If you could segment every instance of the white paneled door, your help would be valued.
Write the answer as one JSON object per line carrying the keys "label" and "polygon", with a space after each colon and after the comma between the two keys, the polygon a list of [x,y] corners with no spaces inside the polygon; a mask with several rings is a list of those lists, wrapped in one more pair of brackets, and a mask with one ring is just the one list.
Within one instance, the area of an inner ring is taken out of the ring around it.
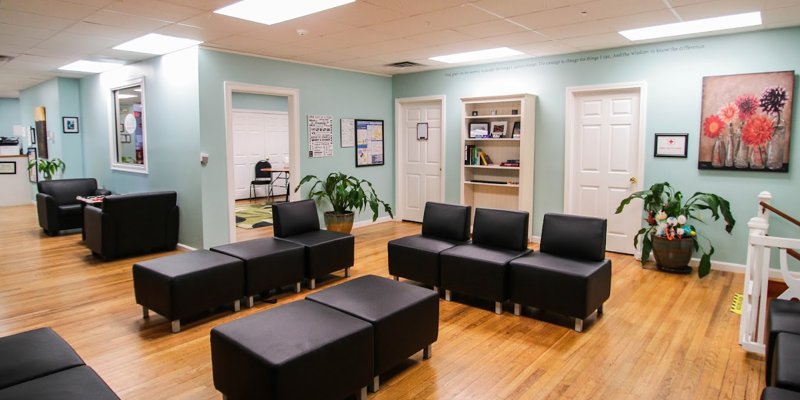
{"label": "white paneled door", "polygon": [[641,177],[640,130],[640,89],[636,88],[598,92],[579,93],[574,97],[573,124],[570,150],[569,180],[567,212],[576,214],[604,218],[608,220],[607,239],[607,250],[631,254],[635,252],[633,237],[641,225],[641,207],[628,207],[620,214],[615,214],[615,210],[620,201],[639,188],[638,181]]}
{"label": "white paneled door", "polygon": [[[404,220],[422,222],[425,202],[430,201],[442,201],[442,101],[426,101],[424,102],[401,102],[402,127],[400,145],[400,157],[402,164],[400,180],[402,185],[398,192],[398,196],[402,196],[399,206],[402,207],[400,214]],[[418,138],[418,128],[421,123],[427,123],[427,140]]]}
{"label": "white paneled door", "polygon": [[[245,199],[250,197],[250,182],[255,178],[255,165],[258,161],[268,159],[274,168],[282,168],[286,163],[289,155],[288,116],[286,112],[281,112],[246,110],[234,110],[232,119],[233,133],[233,149],[235,192],[235,199]],[[265,186],[256,186],[255,198],[265,196]],[[276,196],[285,194],[285,189],[275,186],[274,191]]]}

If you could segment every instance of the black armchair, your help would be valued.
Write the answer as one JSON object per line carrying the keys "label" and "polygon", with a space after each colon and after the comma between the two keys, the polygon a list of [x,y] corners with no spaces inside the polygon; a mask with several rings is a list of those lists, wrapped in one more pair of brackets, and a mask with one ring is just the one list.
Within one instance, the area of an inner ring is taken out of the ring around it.
{"label": "black armchair", "polygon": [[309,288],[314,289],[316,285],[315,279],[341,269],[345,269],[345,277],[349,277],[349,269],[354,263],[354,239],[352,235],[320,229],[319,221],[316,206],[312,199],[298,201],[272,204],[274,237],[303,245],[305,249],[305,276],[309,281]]}
{"label": "black armchair", "polygon": [[177,204],[177,193],[172,191],[107,196],[103,202],[102,209],[94,207],[86,207],[84,214],[85,243],[94,254],[106,259],[161,250],[174,250],[177,244],[179,229],[179,208]]}
{"label": "black armchair", "polygon": [[527,305],[551,311],[575,318],[575,331],[582,332],[584,320],[597,310],[598,315],[603,313],[603,303],[610,297],[611,281],[611,261],[605,258],[607,221],[603,219],[571,215],[549,213],[544,216],[540,248],[538,252],[513,260],[509,265],[509,298],[515,305],[515,315],[521,314],[521,305]]}
{"label": "black armchair", "polygon": [[477,208],[475,213],[472,243],[456,246],[440,253],[441,269],[441,285],[445,290],[445,297],[449,302],[452,290],[495,302],[495,313],[502,314],[502,302],[506,300],[507,265],[511,260],[529,253],[527,232],[529,217],[527,212],[481,208]]}
{"label": "black armchair", "polygon": [[402,277],[433,286],[435,291],[440,284],[440,253],[457,245],[466,244],[469,240],[471,210],[470,206],[431,202],[426,202],[422,225],[422,233],[393,240],[388,243],[388,256],[389,272],[397,280]]}
{"label": "black armchair", "polygon": [[87,196],[108,195],[112,192],[102,189],[98,190],[96,180],[92,178],[79,178],[77,179],[69,179],[41,181],[37,184],[38,192],[36,196],[36,200],[39,224],[47,235],[53,236],[57,235],[59,231],[83,227],[82,207],[76,196]]}

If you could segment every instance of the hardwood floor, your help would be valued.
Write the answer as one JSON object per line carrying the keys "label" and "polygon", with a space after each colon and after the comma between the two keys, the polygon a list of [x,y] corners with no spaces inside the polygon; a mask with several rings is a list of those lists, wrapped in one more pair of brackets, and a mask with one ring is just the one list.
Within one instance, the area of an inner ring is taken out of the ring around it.
{"label": "hardwood floor", "polygon": [[[613,262],[613,289],[602,318],[590,321],[582,334],[573,331],[571,322],[563,317],[527,311],[524,317],[515,317],[509,304],[502,315],[494,315],[492,303],[468,299],[455,293],[453,302],[440,301],[440,337],[433,347],[433,358],[423,362],[420,353],[381,380],[381,390],[370,399],[757,399],[764,382],[763,357],[747,355],[737,343],[739,316],[727,311],[734,294],[742,290],[742,275],[715,271],[702,280],[693,275],[672,275],[641,267],[631,256],[608,253]],[[0,336],[50,325],[69,342],[122,399],[221,399],[212,383],[208,332],[215,326],[277,306],[262,302],[235,314],[229,308],[182,324],[183,332],[172,335],[168,321],[154,314],[146,322],[133,298],[131,264],[168,254],[161,253],[109,262],[96,261],[81,243],[79,234],[46,238],[38,227],[34,206],[0,207]],[[386,244],[389,239],[419,232],[419,224],[389,222],[356,229],[356,260],[352,275],[374,274],[388,276]],[[272,228],[238,230],[239,240],[272,235]],[[310,292],[306,288],[298,295],[288,290],[278,295],[278,305],[304,298]],[[320,283],[320,290],[342,282],[341,273]]]}

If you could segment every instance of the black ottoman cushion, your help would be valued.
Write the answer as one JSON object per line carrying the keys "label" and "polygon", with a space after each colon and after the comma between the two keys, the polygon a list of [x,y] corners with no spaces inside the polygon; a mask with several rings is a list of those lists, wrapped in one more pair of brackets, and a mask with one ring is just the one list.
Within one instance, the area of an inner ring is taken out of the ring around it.
{"label": "black ottoman cushion", "polygon": [[454,247],[441,253],[441,285],[448,290],[469,294],[484,299],[502,303],[506,298],[506,265],[513,259],[530,252],[530,250],[516,250],[485,246],[473,243]]}
{"label": "black ottoman cushion", "polygon": [[335,271],[352,266],[354,263],[354,238],[352,235],[326,230],[320,230],[316,231],[311,231],[288,237],[281,239],[304,245],[305,247],[305,268],[306,277],[310,279],[318,278]]}
{"label": "black ottoman cushion", "polygon": [[305,247],[299,244],[274,238],[262,238],[213,247],[211,250],[240,259],[244,262],[245,280],[245,296],[252,296],[268,290],[282,287],[291,284],[303,282],[304,274],[304,257]]}
{"label": "black ottoman cushion", "polygon": [[0,385],[0,389],[66,369],[78,366],[85,365],[83,361],[72,348],[58,335],[51,328],[41,328],[0,338]]}
{"label": "black ottoman cushion", "polygon": [[134,290],[137,304],[154,311],[172,321],[176,321],[231,302],[237,302],[244,294],[244,269],[242,260],[223,254],[205,250],[198,250],[136,263],[133,267]]}
{"label": "black ottoman cushion", "polygon": [[89,367],[85,365],[71,368],[0,390],[0,400],[21,400],[25,399],[48,400],[114,400],[119,398],[97,374]]}
{"label": "black ottoman cushion", "polygon": [[309,295],[307,299],[336,309],[364,320],[373,325],[375,346],[374,357],[374,377],[380,375],[415,353],[436,341],[438,337],[438,325],[439,305],[437,293],[431,290],[372,275],[367,275]]}
{"label": "black ottoman cushion", "polygon": [[434,286],[440,286],[439,268],[440,253],[461,243],[459,242],[421,235],[414,235],[393,240],[388,243],[388,252],[389,274],[396,276],[401,276],[422,283]]}
{"label": "black ottoman cushion", "polygon": [[763,400],[800,400],[800,392],[797,392],[779,388],[773,387],[766,387],[762,392],[760,399]]}
{"label": "black ottoman cushion", "polygon": [[781,332],[787,332],[796,334],[800,334],[800,303],[778,299],[773,299],[769,304],[769,308],[767,316],[766,337],[766,383],[769,385],[772,380],[773,349],[773,345],[776,335]]}
{"label": "black ottoman cushion", "polygon": [[596,261],[565,258],[541,252],[537,252],[512,260],[509,265],[509,299],[513,302],[553,311],[570,317],[584,319],[589,316],[610,297],[611,264],[609,260]]}
{"label": "black ottoman cushion", "polygon": [[776,335],[774,343],[774,354],[772,360],[772,380],[771,385],[789,390],[800,391],[800,335],[782,332]]}
{"label": "black ottoman cushion", "polygon": [[229,399],[340,399],[357,392],[370,382],[373,366],[373,328],[369,323],[314,302],[303,300],[278,307],[213,328],[210,335],[214,386]]}

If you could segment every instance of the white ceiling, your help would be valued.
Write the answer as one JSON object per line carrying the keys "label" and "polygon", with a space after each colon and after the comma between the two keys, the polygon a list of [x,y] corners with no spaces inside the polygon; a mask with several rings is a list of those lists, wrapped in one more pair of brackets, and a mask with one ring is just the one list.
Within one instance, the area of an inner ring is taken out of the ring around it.
{"label": "white ceiling", "polygon": [[[751,11],[762,11],[763,26],[744,30],[768,29],[800,25],[800,0],[363,0],[316,14],[268,26],[216,14],[212,11],[237,0],[0,0],[0,55],[15,57],[0,66],[0,97],[18,97],[19,91],[58,76],[78,77],[85,75],[58,71],[58,67],[79,59],[135,61],[151,57],[150,55],[113,50],[114,46],[147,33],[153,32],[202,40],[205,47],[387,75],[442,68],[449,65],[427,60],[433,56],[504,46],[523,51],[526,58],[624,46],[632,43],[615,32],[620,30]],[[400,69],[385,65],[403,61],[417,62],[424,66]],[[297,30],[306,30],[305,35],[299,35]]]}

